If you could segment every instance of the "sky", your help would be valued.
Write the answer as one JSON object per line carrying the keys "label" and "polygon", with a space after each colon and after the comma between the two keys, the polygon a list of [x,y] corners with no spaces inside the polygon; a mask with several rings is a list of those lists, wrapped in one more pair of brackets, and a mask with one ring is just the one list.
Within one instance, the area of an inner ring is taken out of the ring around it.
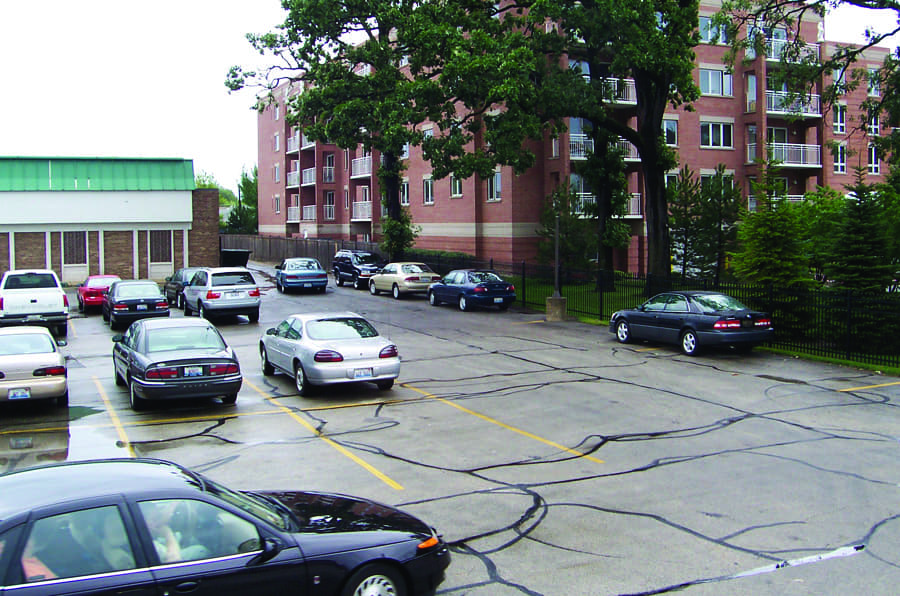
{"label": "sky", "polygon": [[[256,114],[252,109],[254,94],[250,89],[230,94],[223,83],[230,65],[256,67],[267,61],[254,52],[244,37],[247,32],[261,33],[271,31],[285,19],[279,0],[103,0],[0,0],[0,156],[178,157],[193,160],[195,174],[211,174],[222,186],[236,190],[242,170],[250,171],[257,162]],[[896,21],[894,15],[844,9],[826,22],[826,38],[844,42],[860,41],[866,24],[890,24]]]}

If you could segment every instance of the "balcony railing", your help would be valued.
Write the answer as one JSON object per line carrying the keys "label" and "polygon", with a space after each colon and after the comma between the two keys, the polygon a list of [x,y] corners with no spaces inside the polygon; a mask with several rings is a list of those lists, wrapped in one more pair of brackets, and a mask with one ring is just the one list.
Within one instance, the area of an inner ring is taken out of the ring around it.
{"label": "balcony railing", "polygon": [[569,137],[569,147],[570,159],[577,160],[581,160],[586,159],[588,152],[593,152],[594,146],[594,142],[586,134],[580,133],[572,133]]}
{"label": "balcony railing", "polygon": [[299,182],[300,172],[298,171],[291,171],[293,172],[288,172],[286,182],[286,187],[295,187],[299,186]]}
{"label": "balcony railing", "polygon": [[322,170],[322,174],[323,182],[328,183],[333,183],[335,179],[335,168],[332,166],[323,166]]}
{"label": "balcony railing", "polygon": [[[642,217],[641,193],[632,193],[626,206],[626,212],[624,217]],[[578,200],[578,204],[576,207],[576,213],[583,214],[596,203],[596,196],[590,193],[578,192],[576,196]]]}
{"label": "balcony railing", "polygon": [[800,96],[781,91],[766,91],[766,108],[768,113],[776,113],[797,115],[804,116],[821,116],[821,105],[820,96],[816,94],[811,94],[804,96]]}
{"label": "balcony railing", "polygon": [[316,218],[316,205],[305,205],[302,207],[303,217],[303,221],[314,221]]}
{"label": "balcony railing", "polygon": [[589,193],[576,193],[578,203],[576,206],[576,213],[580,214],[584,214],[589,206],[591,209],[596,202],[596,198],[593,194]]}
{"label": "balcony railing", "polygon": [[295,223],[300,221],[300,206],[289,206],[287,209],[287,223]]}
{"label": "balcony railing", "polygon": [[632,79],[608,79],[604,81],[604,85],[607,91],[606,97],[610,103],[621,105],[636,105],[637,99],[635,81]]}
{"label": "balcony railing", "polygon": [[[783,167],[821,167],[821,146],[808,144],[770,143],[766,147],[768,154],[768,159],[780,162]],[[751,162],[767,156],[759,155],[756,143],[747,144],[747,161]]]}
{"label": "balcony railing", "polygon": [[296,134],[288,138],[287,143],[287,153],[295,153],[299,151],[300,145],[300,136]]}
{"label": "balcony railing", "polygon": [[372,160],[371,155],[353,159],[351,163],[351,178],[371,176],[372,170]]}
{"label": "balcony railing", "polygon": [[352,211],[352,220],[358,220],[371,221],[372,217],[372,201],[360,201],[358,202],[353,202]]}
{"label": "balcony railing", "polygon": [[301,144],[300,149],[309,149],[315,147],[315,141],[309,139],[304,133],[301,137]]}
{"label": "balcony railing", "polygon": [[[766,38],[766,57],[767,61],[781,61],[786,49],[792,42],[784,39]],[[808,58],[819,59],[819,44],[815,44],[805,43],[800,49],[798,60],[792,58],[792,62]]]}
{"label": "balcony railing", "polygon": [[623,160],[626,162],[640,162],[640,156],[636,147],[630,142],[620,137],[615,144],[616,148],[623,153]]}
{"label": "balcony railing", "polygon": [[315,172],[315,168],[307,168],[302,170],[302,180],[301,184],[305,186],[308,185],[314,185],[316,181]]}
{"label": "balcony railing", "polygon": [[[785,195],[773,197],[774,200],[785,200],[791,202],[802,202],[804,199],[804,195]],[[757,208],[757,201],[755,195],[749,195],[748,198],[748,211],[755,212]]]}

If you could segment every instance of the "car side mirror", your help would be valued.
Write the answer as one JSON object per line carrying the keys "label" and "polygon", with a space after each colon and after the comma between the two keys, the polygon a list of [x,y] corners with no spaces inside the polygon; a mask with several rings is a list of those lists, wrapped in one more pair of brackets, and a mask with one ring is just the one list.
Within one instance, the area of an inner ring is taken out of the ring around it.
{"label": "car side mirror", "polygon": [[168,282],[172,281],[172,276],[167,276],[166,278],[165,276],[165,281]]}
{"label": "car side mirror", "polygon": [[254,566],[259,565],[275,557],[281,551],[281,545],[274,538],[263,538],[261,545],[262,550],[247,562],[247,566]]}
{"label": "car side mirror", "polygon": [[266,330],[266,335],[277,335],[277,329],[275,328],[270,328]]}
{"label": "car side mirror", "polygon": [[111,340],[116,343],[122,342],[124,338],[124,334],[118,334],[113,336],[112,336]]}
{"label": "car side mirror", "polygon": [[281,270],[282,268],[283,267],[279,264],[280,265],[276,265],[275,268],[277,270]]}
{"label": "car side mirror", "polygon": [[59,347],[63,347],[67,346],[67,340],[63,339],[59,338],[61,339],[56,339],[56,345]]}

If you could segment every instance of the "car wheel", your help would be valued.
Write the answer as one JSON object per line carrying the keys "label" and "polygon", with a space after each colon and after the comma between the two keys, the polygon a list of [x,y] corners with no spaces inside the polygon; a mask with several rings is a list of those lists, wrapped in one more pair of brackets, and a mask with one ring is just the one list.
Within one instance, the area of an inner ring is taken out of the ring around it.
{"label": "car wheel", "polygon": [[699,351],[699,345],[695,331],[688,329],[682,333],[681,342],[682,351],[687,355],[692,356],[696,355]]}
{"label": "car wheel", "polygon": [[428,293],[428,297],[429,303],[433,306],[438,306],[440,303],[433,291],[429,291]]}
{"label": "car wheel", "polygon": [[79,296],[78,303],[78,312],[80,313],[84,313],[85,311],[85,306],[83,301]]}
{"label": "car wheel", "polygon": [[468,306],[466,298],[464,295],[460,295],[458,301],[458,305],[460,310],[463,311],[467,311],[469,307]]}
{"label": "car wheel", "polygon": [[109,320],[109,316],[108,311],[107,311],[101,307],[101,313],[102,319],[105,323]]}
{"label": "car wheel", "polygon": [[399,300],[401,297],[401,295],[398,284],[394,284],[392,288],[392,295],[394,299]]}
{"label": "car wheel", "polygon": [[260,313],[258,308],[247,315],[250,323],[257,323],[259,320]]}
{"label": "car wheel", "polygon": [[300,396],[305,396],[310,394],[310,385],[302,366],[299,362],[295,364],[294,375],[295,385]]}
{"label": "car wheel", "polygon": [[370,294],[374,295],[378,295],[379,293],[378,289],[376,288],[374,280],[370,280],[369,284],[369,288]]}
{"label": "car wheel", "polygon": [[135,388],[135,384],[133,380],[129,380],[129,384],[130,404],[132,411],[138,411],[143,410],[145,406],[144,400],[137,395]]}
{"label": "car wheel", "polygon": [[337,286],[343,286],[344,281],[341,277],[339,270],[335,269],[334,274],[335,282]]}
{"label": "car wheel", "polygon": [[358,276],[354,274],[354,275],[352,279],[352,286],[356,289],[361,289]]}
{"label": "car wheel", "polygon": [[390,566],[381,564],[370,564],[359,569],[348,579],[340,596],[406,596],[406,587],[403,579],[396,569]]}
{"label": "car wheel", "polygon": [[387,379],[389,380],[384,380],[376,382],[378,389],[383,390],[388,390],[392,388],[394,383],[394,379]]}
{"label": "car wheel", "polygon": [[229,395],[223,396],[221,399],[222,403],[226,405],[232,405],[236,404],[237,396],[237,394],[231,394]]}
{"label": "car wheel", "polygon": [[198,302],[198,316],[203,319],[210,320],[210,316],[207,308],[205,308],[202,302]]}
{"label": "car wheel", "polygon": [[262,346],[260,349],[260,355],[261,365],[262,371],[265,376],[270,376],[274,375],[275,371],[273,365],[268,361],[266,349]]}
{"label": "car wheel", "polygon": [[69,395],[67,390],[65,393],[55,399],[55,405],[58,407],[68,407],[69,401]]}
{"label": "car wheel", "polygon": [[278,292],[283,293],[284,293],[284,288],[280,282],[280,281],[276,279],[276,288]]}
{"label": "car wheel", "polygon": [[192,310],[187,300],[185,299],[184,298],[183,303],[184,316],[192,316]]}
{"label": "car wheel", "polygon": [[627,343],[631,340],[630,328],[628,322],[624,320],[620,320],[617,324],[615,328],[616,336],[617,340],[621,343]]}
{"label": "car wheel", "polygon": [[61,338],[67,337],[68,326],[67,322],[56,327],[56,335]]}
{"label": "car wheel", "polygon": [[122,376],[119,374],[114,362],[114,376],[116,385],[121,387],[126,385],[126,383]]}
{"label": "car wheel", "polygon": [[178,293],[176,297],[176,307],[179,309],[184,310],[185,306],[185,303],[183,294]]}
{"label": "car wheel", "polygon": [[108,319],[109,328],[112,330],[116,330],[118,326],[118,324],[111,312]]}

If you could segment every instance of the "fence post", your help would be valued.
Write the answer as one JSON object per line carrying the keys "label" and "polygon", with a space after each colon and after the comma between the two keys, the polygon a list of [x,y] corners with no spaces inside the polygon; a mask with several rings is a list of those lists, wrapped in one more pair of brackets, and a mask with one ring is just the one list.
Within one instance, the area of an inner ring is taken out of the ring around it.
{"label": "fence post", "polygon": [[521,277],[522,281],[521,286],[522,304],[523,308],[527,306],[526,301],[525,273],[525,269],[526,265],[524,259],[521,264]]}
{"label": "fence post", "polygon": [[602,269],[598,269],[598,316],[602,319],[604,315],[603,306],[603,296],[605,285],[604,280],[604,272]]}

